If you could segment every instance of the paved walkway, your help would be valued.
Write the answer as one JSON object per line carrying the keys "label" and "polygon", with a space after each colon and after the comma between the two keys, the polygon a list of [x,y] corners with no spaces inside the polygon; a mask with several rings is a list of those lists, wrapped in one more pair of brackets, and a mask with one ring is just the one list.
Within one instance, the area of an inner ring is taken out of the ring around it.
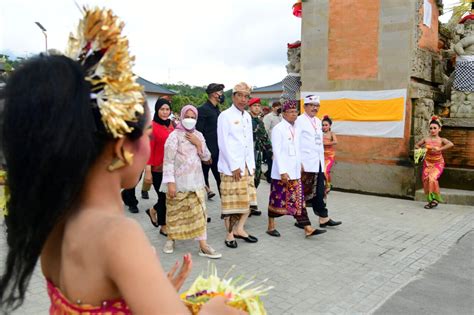
{"label": "paved walkway", "polygon": [[394,295],[374,313],[378,315],[391,314],[415,314],[419,315],[450,314],[474,314],[474,231],[471,231],[460,238],[447,254],[443,256],[440,260],[421,273],[420,277],[410,283]]}
{"label": "paved walkway", "polygon": [[[440,205],[436,210],[424,210],[422,202],[337,192],[333,191],[329,197],[330,216],[343,221],[342,225],[312,239],[304,239],[303,231],[294,227],[292,217],[277,218],[277,226],[282,238],[273,238],[265,234],[267,219],[266,213],[260,217],[250,217],[246,229],[261,240],[256,244],[248,244],[240,240],[238,249],[227,249],[223,243],[225,233],[223,224],[219,217],[219,198],[208,202],[210,215],[213,219],[208,228],[209,243],[223,254],[223,258],[215,262],[222,275],[233,265],[237,265],[233,275],[245,274],[249,277],[255,275],[259,279],[269,278],[268,284],[276,286],[264,300],[269,314],[365,314],[373,312],[396,292],[417,277],[423,270],[439,260],[462,235],[473,229],[474,208],[466,206]],[[140,200],[140,214],[128,214],[140,222],[153,245],[157,248],[162,263],[166,270],[185,253],[192,252],[195,266],[189,280],[182,288],[188,287],[191,280],[207,267],[208,260],[197,255],[197,244],[192,241],[179,241],[173,255],[162,254],[161,250],[165,240],[149,222],[143,210],[152,205],[153,201]],[[45,282],[38,267],[31,281],[25,305],[13,314],[47,314],[49,302],[45,290]],[[269,185],[264,181],[258,189],[258,199],[262,209],[267,209]],[[0,264],[4,262],[5,238],[3,233],[0,237]],[[316,223],[316,217],[310,212],[310,218]]]}

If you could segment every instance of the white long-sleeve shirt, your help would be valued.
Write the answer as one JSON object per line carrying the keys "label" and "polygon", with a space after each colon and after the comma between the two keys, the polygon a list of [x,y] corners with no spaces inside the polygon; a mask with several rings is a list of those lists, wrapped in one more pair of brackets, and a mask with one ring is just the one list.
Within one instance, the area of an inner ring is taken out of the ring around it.
{"label": "white long-sleeve shirt", "polygon": [[232,175],[232,171],[240,168],[242,176],[244,175],[245,167],[247,167],[250,175],[254,172],[255,166],[252,125],[251,116],[246,111],[242,112],[233,105],[219,115],[217,125],[219,153],[218,170],[226,175]]}
{"label": "white long-sleeve shirt", "polygon": [[272,112],[269,113],[263,117],[263,122],[268,135],[271,135],[273,128],[282,120],[282,116],[280,114],[276,114]]}
{"label": "white long-sleeve shirt", "polygon": [[321,171],[324,171],[324,152],[323,139],[322,124],[320,119],[316,117],[311,117],[305,113],[298,117],[295,123],[297,129],[300,135],[300,144],[301,158],[305,173],[306,172],[311,172],[318,173],[321,165]]}
{"label": "white long-sleeve shirt", "polygon": [[299,148],[299,135],[296,126],[289,123],[284,119],[273,128],[271,137],[273,153],[273,163],[271,175],[272,179],[280,180],[282,174],[288,174],[291,180],[301,179],[301,154]]}

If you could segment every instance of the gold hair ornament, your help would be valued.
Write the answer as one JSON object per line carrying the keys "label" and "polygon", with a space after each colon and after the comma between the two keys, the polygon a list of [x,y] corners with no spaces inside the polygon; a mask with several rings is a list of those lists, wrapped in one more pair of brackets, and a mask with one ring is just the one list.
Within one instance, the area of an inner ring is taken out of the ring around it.
{"label": "gold hair ornament", "polygon": [[91,9],[84,7],[84,16],[80,21],[75,35],[70,34],[66,55],[72,59],[77,61],[84,67],[86,75],[85,80],[91,83],[91,98],[99,110],[103,124],[108,132],[115,138],[120,138],[132,131],[133,127],[128,126],[126,122],[137,122],[137,116],[144,114],[144,98],[142,94],[143,87],[136,82],[136,78],[132,71],[134,57],[129,55],[127,38],[121,34],[124,24],[118,20],[111,10],[95,8]]}

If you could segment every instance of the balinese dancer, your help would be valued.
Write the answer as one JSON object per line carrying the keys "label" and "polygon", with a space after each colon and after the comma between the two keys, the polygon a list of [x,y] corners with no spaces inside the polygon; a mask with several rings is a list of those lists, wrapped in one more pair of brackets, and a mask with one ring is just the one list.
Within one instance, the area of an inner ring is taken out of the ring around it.
{"label": "balinese dancer", "polygon": [[439,136],[441,130],[442,124],[440,120],[437,116],[432,116],[429,126],[429,136],[419,141],[415,146],[415,148],[425,147],[427,151],[423,162],[422,179],[424,191],[426,195],[428,203],[423,207],[426,209],[430,209],[436,207],[439,202],[443,202],[440,192],[438,180],[444,170],[445,162],[441,152],[454,146],[452,142]]}
{"label": "balinese dancer", "polygon": [[[5,98],[2,139],[5,155],[8,185],[10,194],[7,203],[8,213],[5,218],[8,250],[0,282],[0,313],[11,313],[23,303],[31,278],[39,259],[50,299],[49,314],[187,314],[188,310],[179,298],[178,292],[190,271],[192,264],[191,256],[186,253],[182,270],[176,274],[177,263],[167,276],[145,233],[137,221],[125,215],[119,191],[136,186],[150,153],[151,122],[142,87],[136,81],[132,68],[134,58],[129,53],[128,40],[122,33],[123,24],[110,10],[86,8],[76,34],[71,34],[66,56],[42,54],[28,59],[12,73],[2,94]],[[223,297],[203,306],[202,313],[230,314]]]}
{"label": "balinese dancer", "polygon": [[296,101],[288,100],[283,104],[283,119],[280,123],[276,125],[272,132],[272,143],[274,158],[274,162],[271,175],[272,179],[268,210],[268,228],[266,232],[269,236],[279,237],[280,233],[276,229],[275,218],[284,215],[292,215],[304,229],[306,237],[321,234],[327,231],[313,228],[309,219],[304,205],[303,190],[301,179],[301,154],[299,148],[300,143],[299,134],[295,127],[295,122],[298,116]]}
{"label": "balinese dancer", "polygon": [[331,131],[332,121],[328,115],[325,115],[322,120],[323,140],[324,149],[325,169],[324,173],[326,177],[326,195],[330,191],[332,187],[331,180],[331,170],[335,162],[335,150],[334,146],[337,144],[337,138],[335,133]]}

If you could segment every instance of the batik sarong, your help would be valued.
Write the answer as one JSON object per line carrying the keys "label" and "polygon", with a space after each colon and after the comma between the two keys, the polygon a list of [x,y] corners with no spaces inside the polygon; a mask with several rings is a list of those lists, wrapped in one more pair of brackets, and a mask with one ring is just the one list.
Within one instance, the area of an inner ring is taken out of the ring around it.
{"label": "batik sarong", "polygon": [[249,209],[250,205],[257,205],[257,196],[254,184],[254,176],[249,175],[247,168],[244,174],[239,181],[234,181],[233,176],[229,176],[221,173],[221,182],[220,186],[221,196],[221,203],[222,215],[241,214],[249,213]]}
{"label": "batik sarong", "polygon": [[438,180],[442,173],[445,165],[443,157],[441,151],[433,152],[433,148],[439,149],[442,145],[441,140],[427,140],[425,146],[427,150],[423,164],[422,177],[424,192],[427,198],[428,202],[435,200],[439,202],[443,202],[440,192],[439,184]]}
{"label": "batik sarong", "polygon": [[306,211],[303,205],[304,200],[303,193],[302,183],[300,179],[296,180],[290,180],[286,183],[280,180],[272,179],[270,196],[269,199],[268,213],[269,217],[279,217],[285,215],[289,215],[294,216],[299,223],[305,226],[311,224]]}
{"label": "batik sarong", "polygon": [[316,173],[302,172],[301,177],[301,183],[302,181],[304,200],[307,201],[313,199],[315,195],[316,185],[316,180],[315,182],[316,177]]}
{"label": "batik sarong", "polygon": [[180,240],[191,239],[202,236],[206,230],[206,214],[205,191],[204,189],[194,192],[177,192],[175,198],[170,198],[167,196],[166,200],[167,214],[166,212],[167,231],[169,238],[175,240]]}

